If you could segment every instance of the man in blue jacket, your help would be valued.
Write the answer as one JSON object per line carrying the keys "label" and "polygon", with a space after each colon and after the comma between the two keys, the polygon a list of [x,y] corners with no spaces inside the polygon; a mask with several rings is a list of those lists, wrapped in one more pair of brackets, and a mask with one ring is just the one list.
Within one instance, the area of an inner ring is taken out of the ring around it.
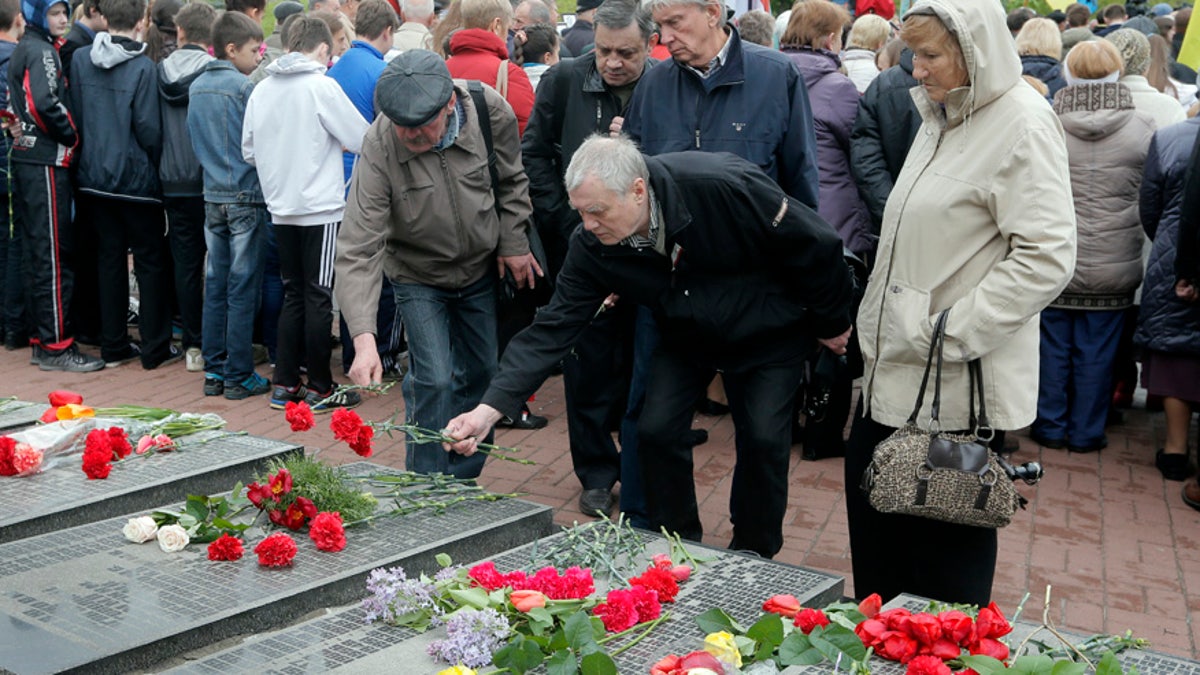
{"label": "man in blue jacket", "polygon": [[761,169],[732,155],[689,152],[644,158],[627,138],[591,137],[577,150],[564,177],[571,201],[583,219],[583,228],[575,231],[550,304],[538,313],[533,325],[513,339],[479,407],[446,423],[446,433],[458,441],[451,449],[469,455],[501,415],[512,414],[574,344],[599,305],[611,292],[650,308],[663,333],[648,379],[647,407],[639,423],[640,457],[651,528],[663,527],[693,541],[702,536],[692,472],[692,449],[686,438],[694,403],[716,367],[723,370],[736,433],[737,464],[730,504],[734,533],[730,547],[770,557],[780,550],[787,491],[792,401],[808,355],[819,343],[840,354],[848,343],[853,283],[837,233],[808,207],[785,193]]}

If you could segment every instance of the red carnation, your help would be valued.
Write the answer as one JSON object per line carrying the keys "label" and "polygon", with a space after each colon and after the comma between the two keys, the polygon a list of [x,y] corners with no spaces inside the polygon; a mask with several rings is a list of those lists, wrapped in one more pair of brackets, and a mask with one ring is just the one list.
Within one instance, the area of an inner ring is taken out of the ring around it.
{"label": "red carnation", "polygon": [[661,606],[657,594],[653,591],[644,587],[635,586],[628,591],[633,602],[639,623],[656,619],[661,615]]}
{"label": "red carnation", "polygon": [[110,447],[118,458],[124,458],[128,456],[132,453],[133,449],[128,439],[127,432],[122,428],[118,426],[108,428],[107,433]]}
{"label": "red carnation", "polygon": [[285,419],[290,425],[292,431],[307,431],[315,426],[315,419],[312,410],[306,402],[298,402],[289,401],[285,407]]}
{"label": "red carnation", "polygon": [[669,570],[657,567],[649,567],[642,575],[629,579],[631,585],[644,587],[655,592],[660,603],[672,602],[679,591],[678,583],[672,575]]}
{"label": "red carnation", "polygon": [[622,590],[609,591],[605,601],[597,605],[593,610],[593,614],[601,618],[606,631],[613,633],[625,631],[638,623],[638,614],[634,598],[628,591]]}
{"label": "red carnation", "polygon": [[344,441],[348,443],[353,442],[358,435],[360,429],[364,424],[360,416],[352,410],[344,408],[338,408],[333,413],[331,419],[330,427],[333,432],[335,439]]}
{"label": "red carnation", "polygon": [[8,436],[0,436],[0,476],[12,476],[17,474],[17,471],[13,464],[14,449],[16,445],[16,441]]}
{"label": "red carnation", "polygon": [[362,457],[369,457],[373,455],[372,440],[374,431],[373,427],[363,425],[359,430],[358,434],[354,440],[348,442],[350,448],[357,454]]}
{"label": "red carnation", "polygon": [[555,599],[580,599],[585,598],[593,593],[595,589],[591,570],[573,566],[565,570],[563,576],[564,597]]}
{"label": "red carnation", "polygon": [[343,550],[346,545],[343,522],[339,512],[323,512],[316,515],[310,523],[309,536],[320,551],[336,552]]}
{"label": "red carnation", "polygon": [[88,434],[85,440],[85,449],[82,460],[82,469],[89,479],[104,479],[109,475],[113,458],[112,439],[106,432],[98,429],[93,429]]}
{"label": "red carnation", "polygon": [[260,566],[269,567],[279,567],[290,566],[298,550],[295,541],[288,535],[284,533],[276,533],[267,537],[254,548],[254,552],[258,555]]}
{"label": "red carnation", "polygon": [[270,495],[274,501],[279,502],[281,497],[291,492],[293,484],[293,480],[288,469],[280,469],[277,473],[271,476],[269,482]]}
{"label": "red carnation", "polygon": [[477,585],[489,591],[489,592],[505,586],[504,577],[495,567],[494,561],[486,561],[472,567],[468,571],[468,577]]}
{"label": "red carnation", "polygon": [[207,549],[207,555],[209,560],[216,561],[234,561],[238,560],[242,557],[244,552],[242,540],[227,534],[222,534],[222,536],[210,543]]}
{"label": "red carnation", "polygon": [[940,659],[935,656],[927,656],[915,656],[908,664],[906,675],[952,675],[952,670]]}
{"label": "red carnation", "polygon": [[794,625],[807,635],[817,626],[829,626],[830,620],[821,609],[806,608],[800,610],[796,615],[794,619]]}

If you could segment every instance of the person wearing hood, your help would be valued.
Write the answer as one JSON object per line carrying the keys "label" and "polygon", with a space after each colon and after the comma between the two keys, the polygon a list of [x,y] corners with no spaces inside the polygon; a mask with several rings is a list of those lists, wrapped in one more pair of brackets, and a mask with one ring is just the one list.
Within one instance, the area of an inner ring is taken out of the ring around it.
{"label": "person wearing hood", "polygon": [[513,19],[512,7],[508,0],[460,0],[463,27],[450,37],[450,53],[447,64],[453,78],[478,80],[496,89],[509,103],[517,117],[519,133],[523,135],[534,104],[535,94],[529,78],[520,65],[509,61],[509,51],[504,40]]}
{"label": "person wearing hood", "polygon": [[1035,18],[1025,23],[1016,37],[1016,44],[1022,67],[1023,74],[1035,77],[1046,85],[1049,91],[1047,99],[1053,100],[1054,94],[1066,85],[1066,81],[1062,74],[1062,65],[1060,59],[1062,52],[1062,37],[1057,25],[1049,19]]}
{"label": "person wearing hood", "polygon": [[[3,192],[4,203],[0,208],[0,265],[0,331],[3,335],[6,350],[13,351],[27,346],[29,337],[28,319],[25,308],[22,262],[23,241],[20,229],[12,227],[11,213],[12,195],[8,155],[11,147],[11,140],[7,133],[0,132],[0,149],[3,153],[0,165],[6,188]],[[25,28],[25,23],[20,0],[0,0],[0,109],[9,109],[9,91],[6,77],[10,58]]]}
{"label": "person wearing hood", "polygon": [[188,372],[203,371],[202,344],[202,316],[205,255],[204,225],[203,172],[193,148],[187,125],[190,86],[214,58],[209,53],[209,42],[216,13],[208,3],[188,3],[173,18],[179,47],[157,65],[163,135],[163,150],[159,165],[168,229],[168,237],[174,265],[174,289],[183,327],[182,340]]}
{"label": "person wearing hood", "polygon": [[1127,309],[1133,307],[1134,293],[1141,283],[1143,237],[1138,210],[1139,188],[1148,147],[1155,129],[1152,117],[1137,111],[1128,88],[1118,82],[1123,62],[1117,49],[1107,41],[1083,42],[1072,49],[1064,63],[1068,85],[1055,97],[1054,108],[1065,128],[1076,216],[1078,251],[1074,275],[1064,292],[1041,313],[1039,410],[1029,435],[1043,447],[1066,448],[1073,452],[1095,452],[1107,446],[1104,428],[1112,398],[1113,369]]}
{"label": "person wearing hood", "polygon": [[60,57],[62,61],[64,73],[70,73],[71,62],[74,52],[83,47],[91,44],[94,40],[97,33],[108,30],[107,21],[101,11],[99,0],[83,0],[80,17],[72,26],[65,39],[59,49]]}
{"label": "person wearing hood", "polygon": [[45,371],[93,372],[104,367],[104,360],[78,352],[68,322],[75,277],[73,267],[63,264],[73,250],[74,233],[71,226],[72,184],[69,169],[74,166],[79,137],[74,118],[65,103],[66,81],[53,42],[64,35],[70,25],[66,0],[36,0],[22,4],[27,28],[10,58],[7,75],[10,104],[21,125],[21,137],[15,140],[10,155],[10,171],[15,196],[13,210],[23,229],[29,309],[32,326],[32,361]]}
{"label": "person wearing hood", "polygon": [[[941,387],[940,427],[946,430],[971,430],[968,362],[980,360],[984,381],[982,395],[993,429],[1014,430],[1030,424],[1036,415],[1038,315],[1070,281],[1075,259],[1075,218],[1063,128],[1044,98],[1022,80],[1021,64],[1006,27],[1003,8],[993,0],[919,0],[904,16],[902,36],[913,52],[913,76],[922,84],[911,92],[923,122],[887,201],[877,257],[858,315],[858,339],[866,362],[859,412],[852,427],[845,464],[846,498],[855,592],[860,599],[874,592],[890,598],[904,591],[953,603],[988,604],[997,554],[997,530],[877,512],[858,488],[876,446],[907,422],[917,398],[938,316],[948,309]],[[912,542],[954,542],[953,556],[942,546],[913,546]]]}
{"label": "person wearing hood", "polygon": [[[247,103],[242,135],[242,158],[256,167],[275,230],[284,289],[271,408],[283,410],[287,403],[306,401],[315,412],[328,412],[336,407],[353,407],[362,400],[355,391],[337,393],[330,369],[334,248],[345,205],[342,150],[359,154],[368,124],[335,80],[325,76],[333,44],[332,33],[324,20],[308,15],[291,20],[287,37],[288,53],[267,67],[268,77],[256,86]],[[307,363],[307,386],[301,382],[301,362]]]}
{"label": "person wearing hood", "polygon": [[[97,258],[101,329],[101,355],[108,365],[117,365],[139,358],[147,371],[183,356],[171,343],[171,310],[167,244],[162,227],[162,190],[157,170],[162,152],[162,126],[155,64],[144,54],[147,45],[134,39],[144,28],[145,0],[101,0],[110,31],[98,33],[93,44],[78,50],[72,65],[70,104],[83,139],[77,176],[81,198],[87,199],[98,236]],[[140,295],[139,314],[140,346],[131,342],[127,327],[129,289],[127,255],[132,250]]]}

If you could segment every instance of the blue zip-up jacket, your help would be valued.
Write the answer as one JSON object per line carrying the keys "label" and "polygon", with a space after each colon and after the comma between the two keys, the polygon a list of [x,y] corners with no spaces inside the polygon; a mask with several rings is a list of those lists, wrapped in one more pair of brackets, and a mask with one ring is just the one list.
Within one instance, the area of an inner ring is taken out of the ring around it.
{"label": "blue zip-up jacket", "polygon": [[[326,74],[335,80],[367,122],[373,122],[376,116],[374,101],[374,95],[376,84],[386,65],[383,54],[367,42],[356,40],[351,43],[351,47]],[[344,163],[344,178],[349,183],[356,155],[345,151],[343,159]]]}
{"label": "blue zip-up jacket", "polygon": [[208,63],[189,89],[190,103],[188,107],[187,124],[194,150],[203,170],[204,196],[206,202],[217,204],[266,204],[255,168],[243,159],[241,143],[246,104],[253,88],[251,81],[226,60],[215,60]]}
{"label": "blue zip-up jacket", "polygon": [[647,71],[637,83],[622,130],[635,140],[646,155],[692,150],[733,153],[761,167],[789,195],[815,210],[818,202],[818,177],[815,135],[807,90],[797,69],[785,54],[741,41],[736,28],[730,27],[729,46],[726,63],[706,79],[671,59]]}

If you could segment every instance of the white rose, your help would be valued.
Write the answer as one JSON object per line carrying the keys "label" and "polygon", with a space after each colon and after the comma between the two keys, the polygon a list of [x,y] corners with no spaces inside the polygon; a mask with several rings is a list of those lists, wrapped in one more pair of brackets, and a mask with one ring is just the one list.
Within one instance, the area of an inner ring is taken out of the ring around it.
{"label": "white rose", "polygon": [[143,516],[129,519],[123,530],[123,534],[129,541],[140,544],[154,539],[158,529],[156,524],[152,517],[148,516]]}
{"label": "white rose", "polygon": [[157,536],[158,543],[162,551],[169,553],[177,552],[182,550],[190,543],[190,538],[185,529],[179,525],[168,525],[158,529]]}

